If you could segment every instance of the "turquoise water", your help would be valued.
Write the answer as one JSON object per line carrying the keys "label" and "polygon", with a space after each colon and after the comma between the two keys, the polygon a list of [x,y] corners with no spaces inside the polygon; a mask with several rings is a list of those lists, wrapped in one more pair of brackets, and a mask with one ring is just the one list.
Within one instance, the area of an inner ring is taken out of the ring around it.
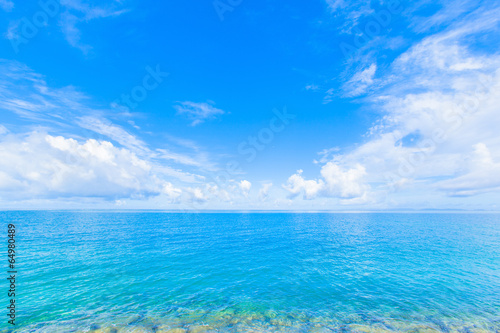
{"label": "turquoise water", "polygon": [[[204,214],[88,212],[0,212],[0,220],[17,226],[18,263],[17,332],[372,332],[500,332],[500,215],[494,214],[238,214]],[[6,315],[2,315],[2,332],[9,332]],[[1,295],[7,294],[7,280],[2,278]],[[2,248],[6,268],[7,254]]]}

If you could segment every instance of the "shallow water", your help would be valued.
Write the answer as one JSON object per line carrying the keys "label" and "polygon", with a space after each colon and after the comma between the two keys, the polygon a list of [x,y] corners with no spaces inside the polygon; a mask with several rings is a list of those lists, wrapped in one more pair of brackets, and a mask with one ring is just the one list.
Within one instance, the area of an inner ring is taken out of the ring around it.
{"label": "shallow water", "polygon": [[[15,223],[17,228],[18,262],[17,332],[271,332],[275,331],[290,332],[500,332],[500,214],[283,214],[279,213],[189,214],[142,212],[136,213],[104,212],[0,212],[0,218],[6,223]],[[2,328],[6,333],[10,328],[3,314]],[[6,279],[2,279],[1,289],[7,291]],[[7,254],[1,249],[6,262]]]}

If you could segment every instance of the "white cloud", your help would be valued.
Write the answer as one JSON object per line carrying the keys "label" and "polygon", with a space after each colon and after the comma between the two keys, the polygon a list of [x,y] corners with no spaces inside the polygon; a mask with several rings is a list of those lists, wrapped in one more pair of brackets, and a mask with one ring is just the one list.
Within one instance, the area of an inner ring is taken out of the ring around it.
{"label": "white cloud", "polygon": [[185,183],[199,183],[204,181],[206,177],[198,174],[191,173],[181,169],[177,169],[166,165],[160,164],[156,164],[155,169],[157,172],[169,177]]}
{"label": "white cloud", "polygon": [[192,156],[185,153],[180,153],[171,151],[168,149],[158,148],[156,157],[159,158],[172,161],[176,163],[188,166],[192,166],[208,171],[214,171],[218,170],[217,166],[211,161],[206,153],[201,152],[197,152]]}
{"label": "white cloud", "polygon": [[68,12],[65,12],[60,14],[59,24],[67,42],[73,47],[80,49],[85,55],[93,48],[87,44],[83,44],[81,41],[81,31],[77,28],[77,24],[81,21],[77,16],[72,14]]}
{"label": "white cloud", "polygon": [[145,153],[149,151],[145,143],[129,133],[121,127],[111,123],[105,119],[88,116],[84,116],[79,118],[77,122],[80,127],[88,129],[100,134],[104,135],[119,143],[123,146],[137,153]]}
{"label": "white cloud", "polygon": [[188,192],[188,197],[186,201],[191,203],[190,209],[196,209],[203,208],[203,205],[210,202],[215,203],[225,202],[232,203],[234,199],[238,197],[238,194],[233,192],[231,187],[224,188],[214,183],[209,183],[202,186],[191,188],[186,189],[187,194]]}
{"label": "white cloud", "polygon": [[335,91],[332,87],[325,92],[325,95],[323,99],[323,104],[327,104],[333,101],[333,100],[335,96]]}
{"label": "white cloud", "polygon": [[226,114],[223,110],[216,108],[212,105],[214,103],[198,103],[187,101],[181,102],[177,105],[174,106],[178,114],[183,114],[187,116],[192,121],[191,125],[194,126],[200,124],[209,119],[213,119],[218,115]]}
{"label": "white cloud", "polygon": [[19,38],[19,26],[21,22],[20,20],[12,20],[14,21],[10,21],[8,26],[7,30],[4,35],[6,39],[11,40],[15,40]]}
{"label": "white cloud", "polygon": [[164,182],[162,187],[161,189],[161,193],[166,194],[169,198],[176,199],[180,197],[182,193],[182,190],[178,188],[177,188],[172,184],[168,182]]}
{"label": "white cloud", "polygon": [[0,0],[0,7],[5,11],[10,12],[14,7],[14,3],[12,1],[8,0]]}
{"label": "white cloud", "polygon": [[[394,63],[395,72],[401,72],[401,79],[406,85],[407,90],[397,81],[374,100],[387,112],[380,123],[371,130],[370,140],[349,153],[336,158],[346,164],[361,163],[367,167],[368,178],[373,182],[381,183],[390,182],[401,190],[403,185],[413,187],[420,181],[420,185],[433,182],[432,178],[447,177],[455,177],[460,174],[461,163],[469,154],[470,147],[482,142],[495,151],[500,153],[500,143],[494,129],[498,126],[492,119],[496,119],[500,97],[497,93],[500,82],[500,73],[497,68],[500,59],[478,59],[483,65],[481,70],[470,70],[466,73],[456,73],[456,64],[463,63],[468,56],[456,57],[457,48],[450,45],[440,45],[429,44],[428,47],[417,46],[420,50],[413,56],[406,54]],[[445,49],[451,53],[446,55]],[[414,92],[417,88],[422,92]],[[437,58],[436,51],[441,55]]]}
{"label": "white cloud", "polygon": [[[98,18],[104,18],[118,16],[129,11],[126,9],[118,9],[113,6],[114,4],[112,3],[106,7],[102,7],[90,5],[82,1],[78,0],[61,0],[60,3],[67,8],[78,12],[83,14],[83,20],[87,21]],[[122,1],[115,1],[115,3],[119,3]]]}
{"label": "white cloud", "polygon": [[469,196],[491,191],[500,191],[500,158],[495,162],[489,149],[484,143],[478,143],[473,146],[473,151],[470,155],[464,162],[463,170],[459,173],[460,175],[452,179],[438,182],[436,185],[439,189],[445,191],[452,196]]}
{"label": "white cloud", "polygon": [[325,193],[329,196],[344,198],[354,198],[363,196],[369,188],[363,181],[363,179],[366,174],[365,168],[359,164],[357,164],[352,168],[348,169],[345,171],[338,165],[332,162],[330,162],[322,167],[321,174],[325,181]]}
{"label": "white cloud", "polygon": [[310,85],[306,85],[305,89],[308,90],[316,91],[319,90],[319,86],[315,84],[308,84]]}
{"label": "white cloud", "polygon": [[[57,13],[51,13],[51,16],[56,16],[58,19],[58,25],[65,38],[70,46],[80,49],[85,55],[92,49],[91,45],[82,42],[82,33],[79,25],[88,24],[92,20],[113,17],[117,17],[129,11],[120,7],[120,1],[111,2],[106,6],[94,6],[78,0],[61,0],[57,9]],[[20,33],[19,29],[21,20],[11,20],[8,29],[5,35],[7,39],[13,40],[19,38]],[[7,0],[0,0],[0,7],[6,11],[11,11],[14,6],[14,2]]]}
{"label": "white cloud", "polygon": [[230,202],[234,199],[234,194],[230,193],[227,189],[220,188],[218,185],[214,184],[206,184],[205,187],[206,187],[206,191],[210,196],[213,199],[220,201]]}
{"label": "white cloud", "polygon": [[[25,65],[15,61],[0,60],[0,112],[13,112],[21,120],[16,127],[16,132],[31,132],[34,126],[38,131],[45,131],[53,135],[57,133],[65,137],[85,141],[91,138],[97,141],[111,141],[117,149],[123,147],[154,166],[155,172],[173,180],[188,183],[198,183],[204,181],[204,177],[185,170],[176,169],[168,164],[174,160],[185,167],[189,162],[203,172],[214,170],[218,167],[201,148],[191,142],[176,137],[176,147],[171,147],[159,149],[150,149],[147,143],[131,132],[137,130],[134,126],[130,126],[129,122],[123,122],[127,129],[103,117],[116,118],[116,113],[112,110],[101,109],[93,104],[92,99],[71,86],[60,88],[54,88],[47,85],[43,76],[33,71]],[[191,154],[185,153],[186,148],[195,151]]]}
{"label": "white cloud", "polygon": [[72,86],[68,86],[60,88],[49,87],[45,81],[43,76],[35,72],[25,65],[16,61],[12,61],[0,59],[0,109],[7,111],[13,112],[24,119],[38,123],[46,122],[52,125],[65,123],[81,115],[81,113],[89,113],[96,112],[90,105],[90,98]]}
{"label": "white cloud", "polygon": [[264,183],[260,189],[259,192],[259,199],[262,201],[266,200],[269,196],[269,191],[270,189],[273,185],[273,183]]}
{"label": "white cloud", "polygon": [[314,180],[305,180],[302,176],[303,170],[298,170],[297,173],[289,177],[287,184],[283,186],[286,190],[290,192],[291,196],[295,197],[303,192],[305,199],[311,199],[315,198],[318,194],[324,187],[324,182],[321,180],[318,181]]}
{"label": "white cloud", "polygon": [[335,0],[326,0],[327,5],[332,13],[341,14],[345,19],[349,19],[353,20],[368,14],[372,11],[369,4],[365,1]]}
{"label": "white cloud", "polygon": [[197,188],[187,188],[186,191],[189,194],[191,202],[200,204],[204,203],[208,201],[208,198],[203,191],[203,189],[199,187],[195,187]]}
{"label": "white cloud", "polygon": [[251,182],[250,182],[246,180],[242,180],[238,185],[244,196],[248,196],[249,193],[252,186]]}
{"label": "white cloud", "polygon": [[337,153],[341,150],[340,149],[339,147],[331,147],[333,148],[324,149],[317,154],[321,156],[322,157],[318,160],[314,160],[314,163],[318,164],[319,163],[325,164],[326,163],[331,160],[335,153]]}
{"label": "white cloud", "polygon": [[165,194],[174,198],[180,194],[179,190],[156,173],[153,165],[149,162],[140,158],[128,149],[116,147],[109,142],[90,139],[84,142],[79,142],[73,139],[38,132],[34,132],[26,136],[9,135],[0,142],[0,195],[4,198],[20,197],[20,199],[72,197],[96,197],[108,199],[135,197],[146,197],[152,195]]}
{"label": "white cloud", "polygon": [[[477,1],[472,0],[441,0],[440,2],[441,8],[434,14],[429,17],[420,17],[414,13],[412,16],[412,21],[410,26],[417,32],[420,33],[428,31],[439,26],[451,23],[467,13],[473,11],[477,6]],[[425,1],[415,2],[416,6],[413,10],[418,10],[421,5],[426,5]]]}
{"label": "white cloud", "polygon": [[332,11],[336,11],[337,9],[341,8],[346,5],[345,4],[344,0],[326,0],[327,4]]}
{"label": "white cloud", "polygon": [[[220,203],[249,202],[249,195],[252,184],[246,180],[238,182],[229,179],[229,184],[219,184],[207,182],[202,177],[191,175],[192,179],[187,179],[190,174],[157,163],[148,156],[141,157],[128,148],[121,148],[108,141],[100,141],[92,139],[81,141],[72,138],[51,135],[43,132],[32,132],[25,135],[7,133],[0,138],[0,201],[51,200],[56,203],[66,199],[78,200],[85,198],[92,198],[106,202],[128,203],[124,199],[146,201],[158,198],[162,204],[169,203],[178,207],[184,207],[188,209],[198,209]],[[190,181],[198,185],[186,187],[181,183]]]}
{"label": "white cloud", "polygon": [[[415,207],[422,203],[428,206],[428,197],[441,198],[442,202],[434,202],[438,207],[443,202],[458,203],[456,196],[469,196],[489,193],[494,196],[500,194],[500,138],[498,134],[498,106],[500,102],[500,57],[496,52],[488,53],[469,44],[480,36],[498,34],[499,10],[485,11],[481,9],[466,18],[465,22],[457,22],[449,29],[426,38],[417,43],[402,54],[389,66],[384,76],[376,80],[383,83],[371,90],[369,101],[373,107],[381,112],[381,119],[367,132],[366,141],[348,152],[331,155],[329,151],[322,152],[326,157],[317,162],[323,164],[320,178],[305,180],[300,171],[290,177],[285,187],[292,195],[302,194],[309,199],[324,196],[339,197],[341,204],[362,204],[386,201],[391,207],[409,198],[406,202]],[[362,70],[356,78],[363,83],[373,84],[377,66],[373,65]],[[399,191],[396,196],[391,191]]]}
{"label": "white cloud", "polygon": [[346,199],[358,198],[365,196],[370,187],[364,183],[364,178],[366,174],[365,168],[358,164],[351,168],[344,170],[338,165],[332,162],[329,162],[322,167],[321,172],[322,179],[316,180],[307,180],[302,177],[303,170],[298,170],[297,173],[291,176],[284,187],[293,197],[303,193],[304,199],[313,199],[317,197],[330,197]]}
{"label": "white cloud", "polygon": [[[394,51],[406,49],[411,46],[412,39],[419,38],[419,35],[413,36],[400,34],[394,24],[400,24],[405,22],[419,34],[449,26],[456,31],[472,22],[476,21],[479,15],[485,25],[492,18],[487,16],[499,16],[498,5],[493,2],[479,4],[472,0],[461,0],[457,1],[447,0],[439,1],[440,10],[430,16],[434,9],[426,10],[421,10],[429,5],[427,0],[421,0],[409,2],[397,1],[345,1],[325,0],[336,19],[325,21],[340,28],[341,32],[349,34],[340,46],[345,57],[346,70],[336,79],[343,81],[350,79],[354,75],[367,68],[372,64],[378,62],[384,63],[394,56]],[[365,86],[346,82],[343,87],[347,97],[352,97],[367,93]],[[376,31],[368,32],[374,25],[380,27]],[[358,91],[354,88],[360,87]],[[421,17],[422,13],[426,17]]]}
{"label": "white cloud", "polygon": [[369,67],[359,71],[354,74],[351,79],[344,84],[343,89],[347,97],[355,97],[367,92],[368,88],[374,83],[374,79],[375,73],[377,69],[377,65],[374,63],[369,66]]}
{"label": "white cloud", "polygon": [[87,23],[95,19],[119,16],[129,11],[126,9],[119,9],[114,6],[117,2],[106,7],[93,6],[78,0],[61,0],[60,4],[66,10],[59,15],[59,24],[64,35],[68,43],[72,46],[79,49],[86,54],[92,49],[92,46],[81,42],[81,38],[82,34],[80,29],[78,28],[78,24]]}
{"label": "white cloud", "polygon": [[368,15],[373,12],[373,10],[370,5],[370,2],[364,1],[326,0],[326,3],[331,13],[339,17],[343,20],[343,25],[340,26],[340,30],[343,32],[351,32],[352,29],[357,26],[359,21],[364,17]]}

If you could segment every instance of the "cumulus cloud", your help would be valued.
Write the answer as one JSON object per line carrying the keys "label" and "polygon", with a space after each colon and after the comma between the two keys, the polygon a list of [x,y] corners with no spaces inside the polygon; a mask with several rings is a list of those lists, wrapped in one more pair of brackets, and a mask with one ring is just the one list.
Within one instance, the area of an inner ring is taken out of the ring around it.
{"label": "cumulus cloud", "polygon": [[[478,10],[464,20],[444,31],[430,36],[415,44],[393,61],[380,79],[384,83],[375,88],[366,99],[382,115],[366,135],[366,141],[348,152],[333,155],[328,150],[322,151],[323,158],[316,162],[322,165],[320,178],[306,180],[300,170],[289,178],[285,188],[293,195],[303,194],[308,199],[323,196],[340,197],[340,203],[353,204],[372,202],[374,197],[386,199],[390,204],[406,195],[413,196],[413,203],[426,201],[430,192],[438,198],[444,193],[451,197],[476,195],[489,192],[499,193],[499,184],[500,138],[498,134],[498,106],[500,102],[500,58],[497,53],[488,53],[469,43],[479,35],[498,34],[498,10],[487,11]],[[376,66],[372,65],[360,72],[356,79],[367,84],[373,83]],[[398,196],[392,196],[392,191],[399,191]]]}
{"label": "cumulus cloud", "polygon": [[184,170],[175,169],[169,166],[170,162],[191,166],[195,166],[202,171],[216,169],[216,165],[204,151],[191,142],[187,144],[181,139],[169,139],[169,145],[165,144],[159,149],[150,148],[146,142],[133,133],[137,131],[137,127],[134,122],[129,119],[120,125],[109,119],[117,119],[115,110],[102,109],[94,103],[91,97],[84,94],[74,87],[70,86],[59,88],[52,87],[47,84],[44,77],[19,62],[0,59],[0,109],[4,112],[12,112],[24,121],[35,123],[41,128],[52,133],[59,133],[80,140],[85,140],[91,138],[100,141],[110,141],[117,147],[124,147],[146,160],[162,160],[163,164],[156,167],[164,174],[179,180],[191,183],[201,181],[203,177]]}
{"label": "cumulus cloud", "polygon": [[163,182],[162,184],[161,193],[168,195],[166,196],[172,199],[176,199],[180,197],[182,193],[182,190],[178,188],[177,188],[172,184],[168,182]]}
{"label": "cumulus cloud", "polygon": [[305,180],[302,175],[303,171],[299,170],[287,180],[287,184],[283,187],[290,193],[292,197],[302,194],[305,199],[313,199],[319,196],[347,199],[362,197],[366,194],[369,189],[368,185],[364,183],[363,179],[366,174],[365,168],[357,163],[353,168],[345,169],[332,162],[329,162],[321,168],[321,178],[316,180]]}
{"label": "cumulus cloud", "polygon": [[79,142],[75,139],[38,132],[33,132],[26,136],[7,135],[0,143],[0,195],[4,198],[11,198],[17,196],[21,199],[27,198],[96,197],[107,199],[111,199],[135,197],[137,198],[163,194],[175,198],[180,195],[180,190],[161,178],[159,174],[155,173],[154,166],[146,160],[141,159],[128,149],[115,147],[111,142],[90,139],[84,142]]}
{"label": "cumulus cloud", "polygon": [[324,180],[326,194],[330,196],[345,198],[354,198],[363,196],[369,188],[366,184],[363,183],[363,178],[366,174],[365,168],[359,164],[357,164],[353,167],[344,171],[340,166],[332,162],[330,162],[322,167],[321,174]]}
{"label": "cumulus cloud", "polygon": [[287,184],[282,187],[290,192],[290,196],[294,197],[302,193],[306,199],[310,199],[315,198],[318,194],[324,187],[324,182],[321,180],[318,181],[314,180],[305,180],[302,176],[303,170],[298,170],[297,173],[289,177]]}
{"label": "cumulus cloud", "polygon": [[215,118],[217,115],[221,115],[225,113],[224,111],[213,106],[214,103],[200,103],[185,101],[178,104],[174,106],[178,114],[182,114],[187,116],[192,122],[191,125],[195,126],[202,123],[207,120]]}
{"label": "cumulus cloud", "polygon": [[248,196],[249,193],[252,186],[251,182],[250,182],[246,180],[242,180],[242,181],[238,183],[240,189],[244,195],[244,196]]}
{"label": "cumulus cloud", "polygon": [[0,111],[12,113],[14,121],[18,121],[11,132],[4,124],[0,126],[0,200],[53,200],[58,203],[65,198],[92,198],[96,201],[111,201],[132,198],[152,200],[156,202],[181,204],[209,202],[231,202],[236,199],[240,200],[247,196],[249,183],[243,182],[240,187],[234,179],[225,184],[218,185],[209,183],[210,173],[218,170],[218,166],[204,150],[194,142],[165,134],[167,141],[157,148],[151,146],[134,133],[137,129],[134,122],[126,121],[119,124],[109,119],[117,119],[114,110],[101,109],[93,104],[92,98],[83,94],[73,87],[54,88],[46,84],[43,76],[16,61],[0,60]]}
{"label": "cumulus cloud", "polygon": [[500,85],[500,58],[495,55],[478,55],[468,48],[464,38],[474,31],[459,29],[432,36],[424,40],[403,54],[393,63],[391,76],[394,81],[374,97],[374,102],[385,111],[384,118],[372,128],[370,140],[353,151],[340,157],[343,161],[351,163],[357,161],[370,168],[367,171],[372,181],[384,181],[380,175],[385,175],[385,180],[400,184],[412,185],[416,179],[422,184],[432,182],[432,178],[445,177],[459,177],[462,163],[469,157],[471,147],[483,143],[497,154],[500,148],[500,143],[494,129],[499,125],[491,120],[496,118],[500,97],[497,92]]}
{"label": "cumulus cloud", "polygon": [[204,192],[202,188],[198,187],[194,187],[196,188],[187,188],[186,191],[188,194],[191,202],[200,204],[204,203],[208,201],[208,197],[207,196]]}

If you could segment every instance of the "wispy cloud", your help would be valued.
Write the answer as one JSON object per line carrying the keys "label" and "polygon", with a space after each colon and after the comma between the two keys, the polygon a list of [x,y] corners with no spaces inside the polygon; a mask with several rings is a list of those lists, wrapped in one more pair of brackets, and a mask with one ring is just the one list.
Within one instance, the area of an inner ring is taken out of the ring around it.
{"label": "wispy cloud", "polygon": [[9,0],[0,0],[0,8],[1,8],[5,11],[10,12],[14,7],[14,2],[13,2]]}
{"label": "wispy cloud", "polygon": [[80,0],[61,0],[60,3],[67,8],[78,12],[83,14],[82,18],[86,21],[98,18],[104,18],[118,16],[130,10],[116,7],[120,6],[121,1],[116,1],[112,2],[105,7],[99,6],[94,6],[84,2]]}
{"label": "wispy cloud", "polygon": [[[111,109],[100,109],[91,98],[74,87],[55,88],[48,85],[42,76],[19,62],[1,60],[0,65],[0,112],[10,112],[16,120],[15,126],[0,124],[0,201],[8,198],[14,200],[59,200],[63,198],[94,198],[110,202],[118,199],[124,205],[126,199],[149,200],[155,198],[165,203],[195,205],[210,202],[231,202],[235,200],[249,200],[251,183],[247,180],[239,182],[230,178],[225,184],[218,184],[211,175],[220,169],[208,153],[194,141],[166,134],[167,140],[160,146],[153,146],[141,137],[140,128],[128,118],[122,119]],[[201,105],[193,116],[202,119],[208,119],[222,112]],[[199,104],[184,103],[185,107],[196,108]]]}
{"label": "wispy cloud", "polygon": [[331,13],[343,19],[343,24],[340,29],[341,31],[346,32],[351,32],[352,29],[357,26],[359,20],[373,12],[373,10],[370,5],[370,2],[362,1],[331,0],[326,0],[326,3]]}
{"label": "wispy cloud", "polygon": [[[450,196],[469,196],[498,191],[500,182],[496,175],[500,173],[500,140],[497,133],[498,124],[491,119],[497,119],[500,100],[500,58],[496,52],[489,53],[477,48],[471,43],[478,35],[498,34],[499,11],[480,8],[449,28],[421,40],[395,59],[380,79],[384,84],[371,91],[368,99],[375,110],[381,110],[381,119],[367,132],[367,141],[346,153],[338,153],[320,161],[322,165],[320,177],[309,179],[305,178],[300,171],[290,177],[284,187],[293,196],[303,195],[307,199],[331,196],[348,199],[341,202],[352,204],[373,203],[373,197],[380,201],[391,200],[391,205],[397,205],[394,200],[404,200],[402,192],[412,196],[415,206],[418,201],[425,202],[429,193],[439,196],[444,193]],[[367,91],[367,85],[373,83],[377,66],[373,65],[355,74],[351,82],[361,83],[362,91]],[[399,196],[392,196],[393,191],[399,191]]]}
{"label": "wispy cloud", "polygon": [[[440,3],[441,7],[437,12],[430,16],[424,17],[419,16],[412,13],[413,19],[409,26],[415,31],[419,33],[427,32],[430,30],[440,26],[444,26],[458,20],[462,20],[464,16],[476,9],[478,4],[477,1],[471,0],[442,0]],[[418,10],[421,5],[425,5],[425,2],[421,1],[413,4],[412,12]]]}
{"label": "wispy cloud", "polygon": [[363,69],[355,73],[350,80],[349,80],[344,84],[343,88],[346,97],[355,97],[360,95],[366,93],[370,86],[374,83],[374,79],[375,73],[377,69],[377,64],[372,64],[367,68]]}
{"label": "wispy cloud", "polygon": [[259,191],[259,199],[262,201],[264,201],[268,199],[269,197],[269,192],[271,188],[273,185],[273,183],[263,183]]}
{"label": "wispy cloud", "polygon": [[185,101],[178,104],[174,106],[178,114],[185,115],[192,121],[191,125],[195,126],[204,122],[207,120],[216,118],[216,116],[221,115],[227,113],[222,110],[214,107],[214,102],[204,103],[200,103]]}
{"label": "wispy cloud", "polygon": [[317,154],[321,156],[322,157],[318,160],[314,160],[314,163],[322,163],[322,164],[326,163],[331,160],[332,160],[334,154],[339,152],[341,148],[337,147],[331,147],[333,148],[324,149]]}
{"label": "wispy cloud", "polygon": [[60,122],[66,118],[70,119],[78,113],[91,110],[84,103],[88,98],[72,86],[68,86],[60,88],[52,88],[48,87],[43,76],[35,72],[25,65],[15,61],[9,61],[0,59],[0,108],[6,110],[13,112],[22,117],[28,120],[37,121],[48,121],[54,123]]}
{"label": "wispy cloud", "polygon": [[172,161],[176,163],[188,166],[193,166],[199,169],[207,171],[214,171],[218,170],[217,166],[212,162],[206,153],[202,152],[195,152],[194,154],[182,153],[175,152],[165,149],[160,148],[156,150],[156,158],[168,160]]}
{"label": "wispy cloud", "polygon": [[[76,48],[80,49],[84,54],[88,54],[92,49],[92,45],[88,42],[82,42],[83,37],[82,28],[87,24],[94,20],[113,17],[117,17],[129,11],[129,8],[124,8],[120,1],[115,1],[104,6],[95,6],[79,0],[63,0],[51,2],[50,5],[41,4],[36,13],[42,15],[57,19],[59,27],[69,45]],[[13,45],[17,50],[19,43],[24,44],[29,39],[34,37],[26,32],[26,27],[30,26],[35,29],[34,36],[38,33],[39,29],[34,26],[39,25],[30,21],[30,18],[24,17],[21,19],[16,19],[10,20],[5,37],[13,42]],[[0,7],[6,11],[11,11],[14,7],[14,3],[8,0],[0,0]],[[48,5],[51,9],[47,12]],[[50,25],[44,24],[48,27]]]}
{"label": "wispy cloud", "polygon": [[120,2],[115,2],[105,7],[93,6],[79,0],[61,0],[60,4],[65,10],[60,15],[59,24],[64,35],[67,41],[70,45],[79,49],[86,54],[92,49],[91,45],[81,42],[82,34],[81,30],[78,26],[84,23],[88,23],[93,20],[102,18],[117,17],[129,11],[128,9],[119,8],[116,4]]}
{"label": "wispy cloud", "polygon": [[77,25],[80,20],[77,16],[69,13],[70,12],[66,12],[61,14],[59,24],[67,42],[73,47],[80,49],[85,55],[93,48],[89,45],[81,43],[81,33],[80,29],[78,29]]}
{"label": "wispy cloud", "polygon": [[319,86],[315,84],[308,84],[310,85],[306,85],[305,89],[308,90],[315,91],[319,90]]}
{"label": "wispy cloud", "polygon": [[147,147],[146,143],[129,133],[121,127],[112,123],[109,121],[90,116],[83,116],[78,119],[77,123],[80,127],[88,129],[100,134],[104,135],[119,143],[123,146],[139,154],[150,153],[150,151]]}
{"label": "wispy cloud", "polygon": [[325,92],[325,95],[323,99],[323,104],[327,104],[333,101],[336,95],[336,93],[334,89],[332,87]]}
{"label": "wispy cloud", "polygon": [[494,158],[490,149],[483,143],[478,143],[473,146],[473,151],[466,158],[460,172],[459,176],[451,179],[438,182],[435,186],[440,190],[444,191],[451,196],[470,196],[488,192],[496,191],[500,191],[500,157],[497,150]]}

